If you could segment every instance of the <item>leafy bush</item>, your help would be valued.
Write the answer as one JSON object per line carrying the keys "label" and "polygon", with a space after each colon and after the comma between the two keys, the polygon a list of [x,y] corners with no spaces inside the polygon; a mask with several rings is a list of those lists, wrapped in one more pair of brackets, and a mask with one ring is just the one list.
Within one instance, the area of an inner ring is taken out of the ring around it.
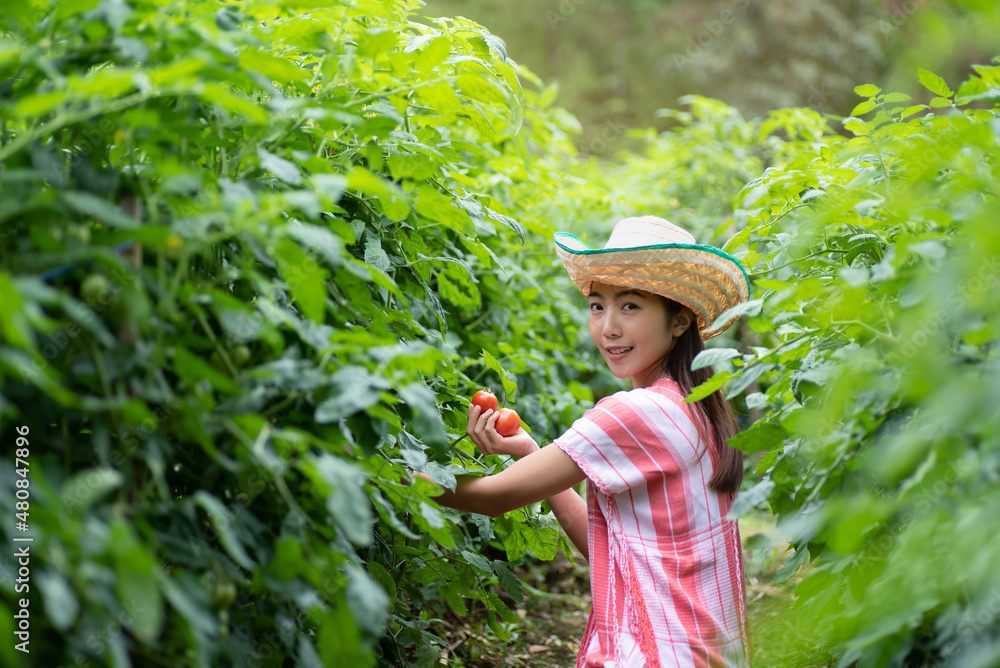
{"label": "leafy bush", "polygon": [[976,66],[976,73],[954,93],[944,80],[922,69],[919,79],[934,96],[924,105],[869,84],[856,88],[863,100],[842,123],[850,138],[826,132],[744,188],[735,214],[743,229],[726,247],[741,256],[762,292],[751,304],[750,327],[762,335],[765,344],[716,378],[761,376],[768,389],[747,397],[747,404],[765,409],[766,417],[733,441],[746,452],[766,451],[756,469],[764,479],[740,501],[745,507],[767,500],[796,551],[779,576],[781,581],[811,558],[815,567],[798,586],[796,611],[802,647],[822,647],[843,666],[927,665],[986,666],[1000,661],[1000,577],[995,567],[1000,500],[995,485],[1000,468],[997,348],[999,330],[1000,233],[997,228],[997,103],[1000,99],[1000,66]]}
{"label": "leafy bush", "polygon": [[[515,620],[494,584],[519,601],[522,588],[507,566],[529,553],[546,560],[565,542],[551,515],[532,508],[491,522],[442,511],[429,501],[427,483],[407,484],[410,467],[452,485],[450,431],[464,431],[466,398],[480,385],[499,382],[541,440],[557,434],[593,399],[586,356],[575,353],[577,305],[541,289],[534,277],[542,258],[520,257],[526,233],[550,241],[551,222],[534,220],[526,231],[481,184],[506,180],[502,165],[536,150],[561,151],[555,136],[574,127],[566,112],[533,109],[499,40],[475,24],[458,19],[427,27],[406,20],[412,3],[351,2],[313,3],[115,2],[6,5],[2,11],[2,223],[0,386],[4,423],[28,426],[34,551],[32,665],[429,665],[441,653],[431,622],[447,607],[461,614],[478,604],[500,638]],[[14,602],[13,571],[5,568],[0,629],[10,637]],[[490,543],[506,550],[506,560],[485,558]],[[4,489],[14,489],[10,461],[3,463]],[[8,643],[1,651],[11,664],[19,657]],[[13,494],[4,494],[4,510],[14,513]]]}

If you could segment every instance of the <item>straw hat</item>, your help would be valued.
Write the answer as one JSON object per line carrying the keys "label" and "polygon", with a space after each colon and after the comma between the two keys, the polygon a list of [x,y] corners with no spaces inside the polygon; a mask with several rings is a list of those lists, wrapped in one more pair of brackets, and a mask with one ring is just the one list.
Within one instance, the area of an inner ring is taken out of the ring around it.
{"label": "straw hat", "polygon": [[706,340],[720,334],[735,322],[736,316],[719,329],[709,329],[717,317],[728,309],[749,299],[749,281],[744,268],[736,258],[710,245],[698,244],[690,233],[664,219],[653,216],[625,218],[616,224],[609,239],[602,249],[592,249],[573,235],[565,232],[557,232],[554,236],[557,251],[572,279],[583,293],[587,296],[591,281],[639,289],[661,295],[687,306],[695,314],[702,339]]}

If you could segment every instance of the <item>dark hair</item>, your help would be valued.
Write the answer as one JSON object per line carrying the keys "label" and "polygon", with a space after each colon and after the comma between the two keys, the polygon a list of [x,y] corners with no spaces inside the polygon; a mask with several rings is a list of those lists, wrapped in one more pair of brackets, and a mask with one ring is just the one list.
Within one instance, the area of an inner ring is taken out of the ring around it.
{"label": "dark hair", "polygon": [[[728,440],[735,436],[739,431],[734,411],[720,390],[716,390],[706,397],[693,403],[697,415],[696,426],[703,442],[709,444],[705,425],[710,425],[714,436],[718,457],[709,485],[711,489],[722,493],[739,491],[744,472],[742,454],[728,444]],[[695,356],[706,348],[692,314],[692,323],[677,340],[672,349],[662,360],[662,370],[670,375],[679,385],[683,394],[687,396],[692,388],[706,381],[715,374],[711,366],[692,371],[691,364]],[[658,294],[664,302],[671,322],[686,306]]]}

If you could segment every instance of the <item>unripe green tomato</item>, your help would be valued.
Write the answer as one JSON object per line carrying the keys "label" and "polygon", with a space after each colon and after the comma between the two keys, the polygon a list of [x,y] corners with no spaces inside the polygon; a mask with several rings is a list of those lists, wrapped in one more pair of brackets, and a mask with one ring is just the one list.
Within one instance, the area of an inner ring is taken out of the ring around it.
{"label": "unripe green tomato", "polygon": [[80,296],[86,303],[90,304],[103,301],[110,288],[109,280],[103,274],[91,274],[85,278],[81,285],[80,292]]}
{"label": "unripe green tomato", "polygon": [[228,608],[235,602],[237,594],[237,589],[235,584],[231,581],[226,580],[217,582],[213,592],[213,601],[216,607],[223,609]]}
{"label": "unripe green tomato", "polygon": [[67,228],[66,233],[66,237],[68,241],[72,241],[82,245],[86,245],[90,243],[91,233],[89,226],[80,224],[82,225],[72,225]]}
{"label": "unripe green tomato", "polygon": [[232,349],[232,360],[236,365],[241,367],[248,363],[252,355],[249,347],[243,344],[241,344]]}

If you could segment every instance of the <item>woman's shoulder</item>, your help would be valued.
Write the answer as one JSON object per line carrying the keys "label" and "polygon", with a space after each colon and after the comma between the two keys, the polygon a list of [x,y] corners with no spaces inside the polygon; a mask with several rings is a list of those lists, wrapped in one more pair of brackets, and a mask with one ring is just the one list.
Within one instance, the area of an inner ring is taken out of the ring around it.
{"label": "woman's shoulder", "polygon": [[662,404],[665,400],[681,407],[685,406],[684,395],[678,383],[670,378],[661,378],[650,386],[618,391],[601,399],[595,404],[595,408],[613,411],[617,409],[627,409],[651,403]]}

